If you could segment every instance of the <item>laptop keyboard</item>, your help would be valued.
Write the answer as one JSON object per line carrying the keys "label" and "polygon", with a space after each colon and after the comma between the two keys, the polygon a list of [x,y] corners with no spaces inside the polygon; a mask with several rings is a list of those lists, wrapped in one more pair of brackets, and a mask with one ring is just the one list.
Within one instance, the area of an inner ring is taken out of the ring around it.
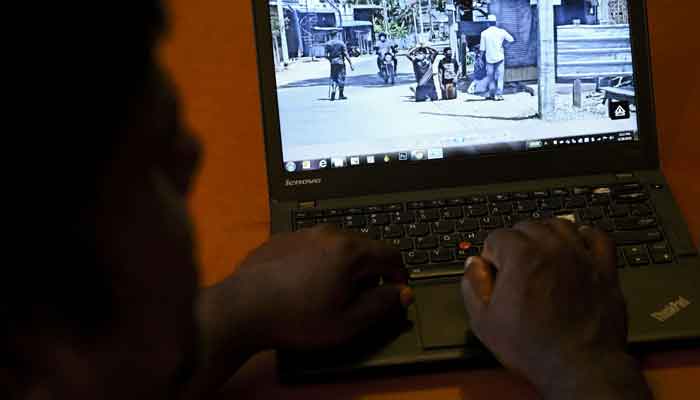
{"label": "laptop keyboard", "polygon": [[426,279],[463,274],[463,263],[468,257],[480,254],[484,241],[493,230],[514,225],[521,221],[546,219],[556,217],[594,226],[608,233],[617,245],[617,268],[629,268],[674,263],[673,253],[660,228],[646,188],[641,184],[633,182],[624,184],[587,187],[553,188],[530,192],[483,194],[451,199],[417,201],[339,209],[301,209],[293,212],[294,229],[298,230],[312,227],[318,224],[332,224],[341,229],[362,234],[374,240],[382,240],[402,251],[404,263],[412,279]]}

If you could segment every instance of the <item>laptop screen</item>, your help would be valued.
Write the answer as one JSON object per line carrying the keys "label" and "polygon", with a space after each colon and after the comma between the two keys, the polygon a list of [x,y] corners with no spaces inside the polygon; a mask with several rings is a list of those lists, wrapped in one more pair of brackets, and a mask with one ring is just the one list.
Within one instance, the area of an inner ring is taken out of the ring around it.
{"label": "laptop screen", "polygon": [[385,164],[429,162],[510,152],[541,151],[567,147],[639,141],[628,8],[626,0],[576,1],[552,0],[552,10],[541,10],[530,0],[452,1],[442,2],[412,1],[354,5],[332,0],[269,0],[277,95],[284,170],[290,173],[325,169],[367,167],[380,168]]}

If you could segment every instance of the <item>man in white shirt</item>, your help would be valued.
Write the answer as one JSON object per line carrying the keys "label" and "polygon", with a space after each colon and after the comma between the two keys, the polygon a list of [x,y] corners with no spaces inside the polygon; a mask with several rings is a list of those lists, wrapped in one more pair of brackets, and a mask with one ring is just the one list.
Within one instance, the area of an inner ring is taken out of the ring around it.
{"label": "man in white shirt", "polygon": [[489,15],[488,19],[490,27],[483,31],[481,35],[480,51],[485,52],[485,58],[487,71],[489,94],[488,99],[499,101],[503,100],[504,77],[505,71],[505,58],[503,45],[505,40],[510,43],[515,41],[511,34],[505,30],[496,26],[498,18],[494,15]]}

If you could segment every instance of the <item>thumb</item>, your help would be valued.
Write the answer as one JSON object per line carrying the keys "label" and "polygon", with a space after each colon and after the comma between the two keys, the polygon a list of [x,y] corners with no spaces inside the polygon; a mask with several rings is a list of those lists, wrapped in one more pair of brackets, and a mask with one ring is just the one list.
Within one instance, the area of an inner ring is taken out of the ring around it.
{"label": "thumb", "polygon": [[464,278],[462,282],[462,291],[466,307],[469,314],[472,319],[478,319],[482,312],[484,307],[486,307],[490,301],[493,292],[494,284],[494,276],[492,268],[488,262],[481,257],[471,257],[466,261]]}
{"label": "thumb", "polygon": [[346,314],[346,319],[350,327],[359,331],[364,330],[376,324],[389,320],[394,319],[403,312],[412,304],[414,297],[413,290],[409,287],[404,285],[390,284],[386,284],[364,291],[349,308]]}

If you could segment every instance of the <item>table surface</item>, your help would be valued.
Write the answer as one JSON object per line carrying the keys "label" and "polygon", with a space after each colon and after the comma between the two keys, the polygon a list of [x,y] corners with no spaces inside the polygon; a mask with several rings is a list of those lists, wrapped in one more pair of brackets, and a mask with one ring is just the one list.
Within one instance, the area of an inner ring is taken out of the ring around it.
{"label": "table surface", "polygon": [[[266,240],[269,234],[266,178],[255,51],[250,2],[171,0],[172,29],[163,49],[163,58],[181,89],[186,120],[200,136],[205,146],[205,160],[192,201],[192,209],[198,229],[203,284],[214,283],[229,275],[248,252]],[[657,117],[664,170],[696,242],[700,239],[700,187],[696,177],[700,169],[700,114],[695,112],[700,105],[700,48],[695,33],[696,15],[700,14],[700,1],[680,0],[672,2],[649,1]],[[501,370],[454,371],[446,373],[287,388],[277,384],[273,357],[270,353],[255,357],[232,381],[223,396],[232,398],[255,394],[260,398],[442,399],[512,398],[517,399],[537,398],[528,384]],[[643,359],[645,372],[658,399],[686,399],[695,389],[700,376],[700,349],[654,354]]]}

